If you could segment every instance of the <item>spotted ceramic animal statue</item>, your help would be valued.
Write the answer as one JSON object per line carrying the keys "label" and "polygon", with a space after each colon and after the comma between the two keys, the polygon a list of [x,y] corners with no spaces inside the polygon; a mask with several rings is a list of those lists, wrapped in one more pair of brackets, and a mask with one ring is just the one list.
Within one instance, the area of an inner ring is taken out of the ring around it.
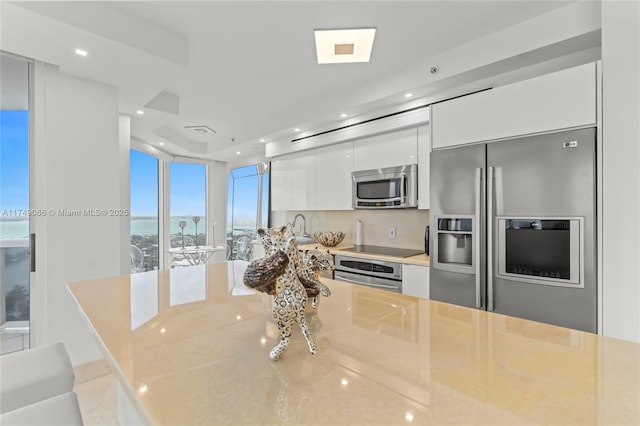
{"label": "spotted ceramic animal statue", "polygon": [[324,284],[320,282],[319,277],[322,271],[332,271],[334,268],[334,263],[333,256],[328,252],[320,251],[316,249],[310,250],[305,250],[299,257],[299,261],[296,265],[296,271],[299,278],[307,292],[307,296],[312,298],[312,306],[316,310],[319,302],[319,294],[328,297],[331,293],[330,289]]}
{"label": "spotted ceramic animal statue", "polygon": [[297,245],[293,236],[287,236],[286,227],[271,229],[258,229],[258,235],[264,244],[266,256],[272,256],[278,251],[283,251],[288,255],[289,261],[282,274],[276,280],[272,314],[276,320],[281,336],[281,341],[270,351],[270,358],[274,361],[278,360],[289,345],[293,326],[297,323],[300,327],[312,354],[317,353],[317,347],[312,337],[305,319],[305,311],[307,303],[307,292],[299,278],[294,265],[299,259]]}

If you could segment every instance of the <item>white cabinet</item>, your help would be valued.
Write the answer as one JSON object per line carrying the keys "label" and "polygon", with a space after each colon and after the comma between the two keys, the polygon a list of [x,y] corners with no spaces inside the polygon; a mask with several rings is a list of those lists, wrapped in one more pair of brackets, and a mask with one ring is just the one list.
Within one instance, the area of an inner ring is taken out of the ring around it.
{"label": "white cabinet", "polygon": [[354,169],[356,171],[398,166],[417,163],[418,147],[418,143],[417,128],[406,129],[383,134],[354,141]]}
{"label": "white cabinet", "polygon": [[315,151],[307,151],[307,152],[292,154],[280,157],[271,162],[271,198],[272,210],[276,211],[287,210],[311,210],[315,209]]}
{"label": "white cabinet", "polygon": [[271,198],[272,210],[276,211],[333,210],[351,210],[351,172],[353,168],[353,142],[348,142],[303,152],[279,157],[273,160],[271,166]]}
{"label": "white cabinet", "polygon": [[430,203],[430,155],[431,151],[430,130],[430,125],[418,127],[417,131],[418,143],[418,209],[429,209]]}
{"label": "white cabinet", "polygon": [[352,208],[352,198],[351,173],[353,170],[353,142],[348,142],[321,148],[315,149],[315,210],[348,210]]}
{"label": "white cabinet", "polygon": [[596,66],[594,62],[482,92],[435,104],[431,108],[432,142],[434,149],[476,142],[486,141],[596,124]]}
{"label": "white cabinet", "polygon": [[404,294],[418,297],[428,299],[430,294],[429,285],[429,267],[409,264],[402,264],[402,293]]}

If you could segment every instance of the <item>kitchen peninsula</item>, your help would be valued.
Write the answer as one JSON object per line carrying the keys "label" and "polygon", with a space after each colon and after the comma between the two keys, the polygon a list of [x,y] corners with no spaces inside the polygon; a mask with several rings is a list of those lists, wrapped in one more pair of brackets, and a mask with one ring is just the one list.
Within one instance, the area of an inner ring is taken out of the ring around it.
{"label": "kitchen peninsula", "polygon": [[640,424],[640,345],[583,332],[325,279],[333,294],[321,300],[317,313],[309,309],[307,319],[320,351],[311,356],[299,328],[294,329],[291,345],[278,363],[269,360],[269,350],[280,340],[271,312],[271,296],[249,290],[241,283],[246,262],[234,261],[71,283],[67,285],[119,382],[119,412],[122,424],[142,423],[160,425],[277,424],[323,424],[346,425],[375,424],[519,424]]}

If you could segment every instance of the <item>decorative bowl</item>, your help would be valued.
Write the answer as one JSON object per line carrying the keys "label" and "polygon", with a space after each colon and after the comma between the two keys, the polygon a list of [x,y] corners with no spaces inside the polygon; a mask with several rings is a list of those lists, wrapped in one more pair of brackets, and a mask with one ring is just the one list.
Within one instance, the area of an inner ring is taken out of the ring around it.
{"label": "decorative bowl", "polygon": [[318,232],[313,232],[313,236],[316,241],[324,246],[329,247],[334,247],[341,243],[345,237],[345,233],[340,231],[335,232],[333,231],[320,231]]}

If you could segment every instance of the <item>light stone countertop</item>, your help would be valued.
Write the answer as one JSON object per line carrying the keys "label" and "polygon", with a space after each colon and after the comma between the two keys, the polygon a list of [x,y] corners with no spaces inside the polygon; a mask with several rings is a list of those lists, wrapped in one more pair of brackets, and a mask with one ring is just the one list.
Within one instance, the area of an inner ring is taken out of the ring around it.
{"label": "light stone countertop", "polygon": [[325,247],[319,244],[306,244],[298,246],[301,249],[312,249],[317,248],[320,250],[327,250],[332,254],[342,254],[350,256],[376,260],[392,261],[400,263],[417,265],[422,266],[430,266],[430,256],[424,253],[404,258],[400,257],[365,253],[349,252],[342,251],[355,246],[345,244],[334,247]]}
{"label": "light stone countertop", "polygon": [[271,312],[271,296],[253,292],[243,286],[242,277],[246,262],[235,261],[71,283],[67,286],[112,368],[124,393],[144,423],[159,425],[277,424],[384,425],[432,424],[485,425],[569,425],[640,425],[640,345],[587,333],[336,281],[322,279],[332,290],[332,296],[321,300],[318,311],[306,314],[319,351],[311,356],[298,326],[293,331],[291,345],[278,362],[269,361],[269,350],[280,340]]}

